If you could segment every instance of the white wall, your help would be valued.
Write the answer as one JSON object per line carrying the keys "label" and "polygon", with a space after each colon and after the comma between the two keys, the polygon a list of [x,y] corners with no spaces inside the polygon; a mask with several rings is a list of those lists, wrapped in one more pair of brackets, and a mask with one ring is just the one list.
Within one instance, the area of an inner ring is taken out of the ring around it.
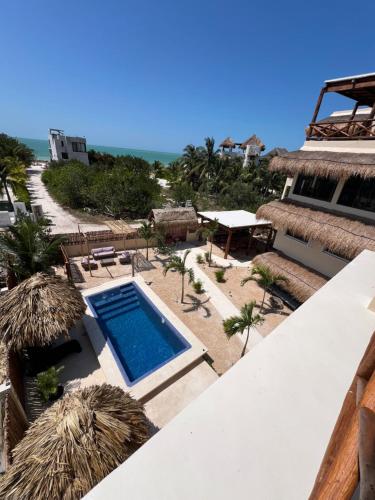
{"label": "white wall", "polygon": [[285,231],[281,230],[276,232],[277,233],[274,243],[274,248],[281,251],[288,256],[317,271],[328,277],[332,277],[347,265],[348,261],[341,259],[323,251],[324,247],[319,242],[311,240],[307,243],[302,242],[297,239],[285,234]]}
{"label": "white wall", "polygon": [[86,143],[86,139],[81,137],[71,137],[60,134],[49,134],[49,142],[51,150],[51,158],[56,161],[61,160],[63,152],[68,154],[68,160],[74,159],[80,161],[85,164],[89,165],[88,156],[87,152],[79,152],[73,151],[72,147],[72,143],[75,142]]}
{"label": "white wall", "polygon": [[129,498],[133,500],[226,500],[230,499],[283,500],[308,499],[344,399],[375,327],[375,314],[366,307],[375,294],[375,253],[366,250],[325,285],[232,368],[221,377],[146,444],[88,494],[86,498],[95,499]]}

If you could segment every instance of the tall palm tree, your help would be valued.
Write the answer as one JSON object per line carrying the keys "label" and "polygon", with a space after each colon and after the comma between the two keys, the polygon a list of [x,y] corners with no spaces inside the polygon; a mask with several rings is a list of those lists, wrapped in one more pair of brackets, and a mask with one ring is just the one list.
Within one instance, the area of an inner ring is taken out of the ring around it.
{"label": "tall palm tree", "polygon": [[48,272],[52,264],[56,261],[62,239],[61,237],[51,236],[47,221],[44,218],[34,222],[29,216],[20,216],[14,225],[9,227],[8,231],[0,234],[0,264],[9,272],[15,274],[18,282],[27,278],[38,272]]}
{"label": "tall palm tree", "polygon": [[194,282],[194,274],[193,269],[186,266],[186,260],[191,250],[186,250],[182,258],[176,255],[173,255],[170,260],[166,265],[163,272],[164,276],[166,275],[169,270],[174,270],[178,272],[181,276],[181,303],[185,302],[184,301],[185,274],[187,274],[189,278],[189,283]]}
{"label": "tall palm tree", "polygon": [[146,241],[146,258],[148,261],[149,255],[149,242],[153,236],[154,234],[153,228],[151,223],[143,222],[141,226],[138,231],[140,236]]}
{"label": "tall palm tree", "polygon": [[243,357],[246,351],[247,346],[251,329],[256,327],[264,322],[264,318],[259,314],[253,314],[256,304],[255,300],[245,305],[241,308],[241,312],[240,316],[233,316],[223,321],[223,325],[226,335],[230,338],[236,334],[239,333],[243,334],[246,330],[246,338],[242,352],[240,357]]}
{"label": "tall palm tree", "polygon": [[216,218],[212,221],[211,221],[206,225],[202,228],[201,232],[202,236],[210,242],[209,259],[209,266],[211,266],[212,258],[212,252],[213,238],[219,227],[219,223],[217,218]]}
{"label": "tall palm tree", "polygon": [[9,191],[9,186],[16,195],[26,190],[26,183],[27,177],[26,170],[24,164],[17,159],[12,157],[7,157],[0,159],[0,188],[4,189],[9,203],[10,205],[12,202]]}
{"label": "tall palm tree", "polygon": [[269,267],[265,265],[258,265],[253,268],[250,275],[241,281],[241,286],[242,286],[249,281],[256,281],[264,290],[260,311],[264,310],[263,309],[266,293],[270,288],[271,286],[276,285],[282,282],[287,282],[288,280],[284,275],[278,274],[273,273]]}

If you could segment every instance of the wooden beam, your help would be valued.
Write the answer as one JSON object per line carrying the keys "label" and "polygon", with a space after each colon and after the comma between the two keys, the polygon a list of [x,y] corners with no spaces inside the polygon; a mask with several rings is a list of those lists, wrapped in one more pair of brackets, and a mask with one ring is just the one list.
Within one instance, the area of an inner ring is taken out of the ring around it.
{"label": "wooden beam", "polygon": [[317,117],[319,112],[323,97],[327,90],[326,87],[323,87],[320,92],[316,106],[314,112],[312,120],[311,120],[313,123],[316,122]]}
{"label": "wooden beam", "polygon": [[228,254],[230,249],[230,247],[232,236],[232,231],[230,228],[228,231],[228,235],[225,248],[224,259],[227,259]]}
{"label": "wooden beam", "polygon": [[361,407],[359,411],[359,460],[360,482],[360,500],[373,500],[375,497],[375,412],[365,407]]}

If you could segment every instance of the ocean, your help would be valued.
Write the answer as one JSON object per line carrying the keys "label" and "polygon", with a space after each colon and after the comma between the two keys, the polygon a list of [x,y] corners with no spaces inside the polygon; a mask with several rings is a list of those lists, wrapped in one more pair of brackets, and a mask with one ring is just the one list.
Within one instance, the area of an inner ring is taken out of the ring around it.
{"label": "ocean", "polygon": [[[153,162],[157,160],[164,164],[168,164],[176,159],[181,155],[174,153],[163,152],[116,147],[91,145],[87,144],[87,149],[93,149],[99,152],[108,153],[115,156],[128,155],[140,157],[150,162]],[[48,146],[49,148],[48,140],[24,138],[17,138],[22,142],[32,149],[33,149],[35,156],[38,160],[50,160]]]}

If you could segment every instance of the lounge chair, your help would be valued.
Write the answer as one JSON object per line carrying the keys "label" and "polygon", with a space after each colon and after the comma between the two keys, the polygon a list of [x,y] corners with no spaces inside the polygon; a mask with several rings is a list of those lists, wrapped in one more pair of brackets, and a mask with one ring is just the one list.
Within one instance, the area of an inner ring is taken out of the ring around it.
{"label": "lounge chair", "polygon": [[26,376],[33,376],[57,364],[68,355],[81,352],[82,348],[77,340],[73,339],[54,347],[38,348],[40,347],[27,348],[22,351],[23,362],[25,369]]}
{"label": "lounge chair", "polygon": [[91,268],[92,269],[97,269],[98,267],[97,263],[94,259],[86,257],[83,257],[81,261],[81,264],[84,270],[87,271]]}
{"label": "lounge chair", "polygon": [[120,253],[118,257],[119,257],[119,262],[122,264],[130,264],[131,262],[131,256],[130,252],[126,251],[124,251]]}

